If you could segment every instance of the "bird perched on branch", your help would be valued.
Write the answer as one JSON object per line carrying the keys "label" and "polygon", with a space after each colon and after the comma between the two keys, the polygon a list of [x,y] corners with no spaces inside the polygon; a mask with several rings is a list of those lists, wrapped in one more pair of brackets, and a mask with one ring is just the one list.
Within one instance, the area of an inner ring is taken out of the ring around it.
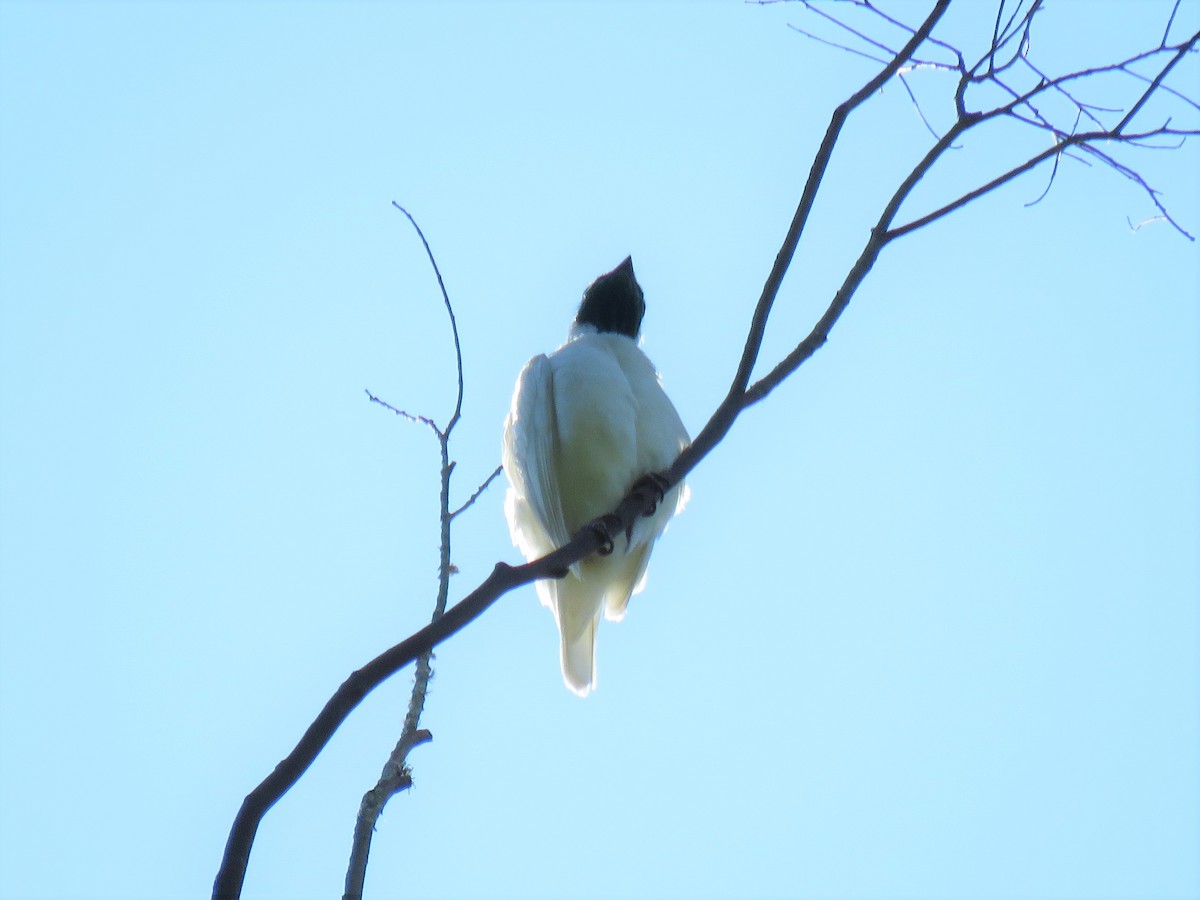
{"label": "bird perched on branch", "polygon": [[541,602],[552,610],[560,633],[560,661],[567,688],[584,697],[596,685],[595,640],[600,615],[615,621],[623,617],[631,595],[642,589],[651,549],[672,515],[684,507],[687,491],[682,483],[664,492],[653,514],[636,521],[628,533],[612,535],[601,517],[613,510],[635,484],[668,467],[690,440],[679,416],[660,384],[658,373],[637,344],[646,302],[628,257],[618,267],[596,279],[586,290],[566,342],[552,354],[533,357],[519,375],[503,434],[503,466],[510,482],[505,507],[513,542],[530,561],[567,544],[571,536],[585,526],[601,529],[609,554],[595,554],[571,566],[565,577],[535,583]]}

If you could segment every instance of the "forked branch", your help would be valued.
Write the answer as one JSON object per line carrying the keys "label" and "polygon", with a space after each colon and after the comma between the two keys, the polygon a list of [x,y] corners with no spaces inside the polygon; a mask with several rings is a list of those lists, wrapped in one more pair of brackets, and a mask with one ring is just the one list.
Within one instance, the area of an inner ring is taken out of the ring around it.
{"label": "forked branch", "polygon": [[[412,749],[433,739],[430,731],[419,727],[432,675],[432,646],[417,657],[413,685],[400,736],[385,764],[376,785],[363,795],[354,827],[343,900],[358,900],[362,897],[371,845],[377,822],[386,805],[395,794],[410,787],[413,782],[407,757]],[[409,211],[393,201],[393,206],[405,215],[419,237],[436,276],[451,327],[456,364],[457,390],[455,406],[445,426],[440,428],[431,418],[413,415],[386,402],[367,391],[370,400],[411,421],[426,425],[437,437],[440,452],[439,531],[440,562],[438,570],[438,588],[431,619],[436,622],[446,609],[453,566],[451,562],[451,526],[454,519],[471,506],[501,471],[498,467],[462,505],[451,511],[450,504],[451,479],[456,465],[450,459],[450,442],[455,426],[460,422],[464,392],[462,351],[454,311],[439,267],[425,234]]]}
{"label": "forked branch", "polygon": [[[1178,5],[1172,11],[1161,45],[1118,62],[1049,78],[1028,61],[1030,37],[1041,2],[1001,3],[994,22],[988,23],[987,47],[973,67],[966,66],[963,53],[933,34],[950,1],[938,0],[921,24],[912,29],[881,13],[869,0],[846,0],[845,4],[909,35],[903,46],[861,88],[835,109],[813,162],[794,215],[751,316],[743,351],[729,390],[699,434],[662,475],[668,486],[675,485],[724,438],[742,411],[762,399],[789,377],[827,341],[829,334],[884,249],[902,237],[939,220],[1040,165],[1073,151],[1098,161],[1139,185],[1180,233],[1191,237],[1166,211],[1157,194],[1135,170],[1112,155],[1113,146],[1140,148],[1146,141],[1166,137],[1184,139],[1198,130],[1169,124],[1134,127],[1152,96],[1170,97],[1195,110],[1196,102],[1166,82],[1176,65],[1196,48],[1200,33],[1170,44],[1170,35]],[[951,121],[884,204],[859,255],[822,315],[803,339],[756,382],[751,382],[771,313],[848,118],[892,78],[922,66],[954,81],[946,99]],[[539,579],[553,577],[600,548],[601,539],[595,530],[585,529],[552,554],[519,567],[500,562],[484,582],[431,623],[352,674],[335,693],[289,755],[246,798],[234,822],[214,888],[215,898],[239,897],[253,839],[263,815],[297,781],[346,717],[371,690],[475,619],[506,592]],[[984,122],[1004,119],[1050,134],[1051,145],[932,209],[895,224],[916,185],[929,175],[954,143]],[[1126,76],[1145,85],[1136,98],[1122,106],[1090,103],[1078,98],[1078,87],[1091,76],[1106,73]],[[1075,106],[1071,125],[1055,125],[1037,99],[1052,91]],[[634,491],[613,512],[622,529],[648,511],[649,497]],[[977,88],[986,82],[1001,88],[1008,100],[997,107],[971,108]],[[955,63],[927,63],[916,56],[923,48],[932,54],[950,52]],[[874,53],[885,44],[856,27],[840,30],[863,38]],[[1132,67],[1153,60],[1158,64],[1153,75],[1143,76]],[[422,736],[415,730],[410,733],[410,747]],[[1076,131],[1084,118],[1094,127]],[[461,390],[452,425],[461,407]],[[1020,85],[1026,75],[1033,84]]]}

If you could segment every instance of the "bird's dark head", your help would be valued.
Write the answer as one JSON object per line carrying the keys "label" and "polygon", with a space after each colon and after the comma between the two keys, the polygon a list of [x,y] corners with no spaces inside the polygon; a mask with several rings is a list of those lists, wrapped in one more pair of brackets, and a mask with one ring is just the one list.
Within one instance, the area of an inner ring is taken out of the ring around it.
{"label": "bird's dark head", "polygon": [[635,277],[631,257],[627,258],[613,270],[597,278],[585,291],[575,321],[577,325],[592,325],[600,332],[618,333],[637,339],[645,309],[643,293]]}

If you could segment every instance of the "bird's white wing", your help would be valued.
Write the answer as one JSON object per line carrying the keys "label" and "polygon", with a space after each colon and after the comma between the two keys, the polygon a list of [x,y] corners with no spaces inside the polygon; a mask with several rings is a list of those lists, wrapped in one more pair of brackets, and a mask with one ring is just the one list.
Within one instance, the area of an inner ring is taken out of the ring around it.
{"label": "bird's white wing", "polygon": [[556,478],[557,454],[557,425],[555,418],[553,371],[546,355],[538,355],[529,361],[518,379],[509,415],[505,424],[503,446],[503,464],[512,485],[506,507],[513,540],[528,558],[537,558],[566,543],[570,537],[565,524]]}

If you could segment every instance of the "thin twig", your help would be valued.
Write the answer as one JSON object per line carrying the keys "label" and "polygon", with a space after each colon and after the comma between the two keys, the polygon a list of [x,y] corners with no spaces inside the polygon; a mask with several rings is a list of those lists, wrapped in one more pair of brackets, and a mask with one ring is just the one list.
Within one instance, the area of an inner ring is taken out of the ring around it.
{"label": "thin twig", "polygon": [[1038,204],[1048,196],[1057,176],[1059,165],[1063,154],[1059,153],[1054,156],[1052,170],[1045,186],[1041,193],[1033,200],[1023,204],[1025,208],[1029,208]]}
{"label": "thin twig", "polygon": [[[932,32],[925,37],[925,43],[938,47],[954,55],[959,62],[957,67],[939,63],[935,63],[936,67],[956,70],[961,69],[961,54],[956,48],[944,41],[935,37]],[[863,4],[880,19],[910,35],[914,33],[915,29],[903,22],[887,14],[869,2]]]}
{"label": "thin twig", "polygon": [[897,77],[907,93],[915,110],[928,131],[933,136],[936,141],[940,136],[930,123],[902,71],[897,71]]}
{"label": "thin twig", "polygon": [[411,422],[425,425],[434,431],[436,435],[441,435],[441,430],[431,418],[412,414],[402,409],[395,407],[386,401],[371,393],[370,389],[363,389],[370,401],[383,407],[398,416],[402,417]]}
{"label": "thin twig", "polygon": [[[419,727],[432,674],[432,647],[417,657],[412,691],[399,738],[375,786],[363,795],[356,820],[347,870],[344,900],[358,900],[362,897],[371,845],[377,822],[389,800],[398,792],[411,786],[412,780],[407,758],[413,747],[432,739],[431,733]],[[454,410],[444,429],[439,429],[429,418],[410,415],[367,393],[372,400],[411,420],[423,422],[431,427],[438,438],[441,463],[439,501],[439,550],[438,587],[432,618],[435,623],[445,611],[453,567],[451,563],[451,522],[457,515],[470,506],[498,474],[499,469],[488,478],[464,505],[453,511],[449,509],[450,481],[456,464],[449,457],[449,444],[454,427],[460,419],[464,392],[462,354],[454,310],[433,252],[419,224],[407,209],[393,201],[392,205],[404,214],[420,238],[437,279],[453,334],[457,380],[457,396]]]}
{"label": "thin twig", "polygon": [[1175,0],[1173,7],[1164,30],[1160,46],[1164,47],[1168,44],[1169,35],[1181,2],[1181,0]]}
{"label": "thin twig", "polygon": [[[1060,84],[1055,84],[1053,80],[1026,58],[1023,62],[1041,81],[1051,86],[1075,107],[1080,114],[1087,117],[1097,128],[1105,128],[1104,124],[1094,115],[1093,111],[1116,113],[1122,111],[1118,108],[1104,108],[1082,102],[1077,99]],[[1003,86],[1007,89],[1007,85]]]}
{"label": "thin twig", "polygon": [[1132,232],[1136,232],[1145,226],[1154,223],[1167,220],[1165,216],[1159,215],[1146,218],[1135,224],[1126,216],[1126,220]]}
{"label": "thin twig", "polygon": [[500,474],[503,470],[503,466],[498,466],[466,501],[459,507],[450,513],[450,517],[454,518],[471,506]]}
{"label": "thin twig", "polygon": [[[1157,90],[1169,95],[1189,105],[1194,109],[1200,112],[1200,102],[1197,102],[1181,92],[1176,90],[1168,85],[1159,83]],[[1122,66],[1117,69],[1124,74],[1141,81],[1145,83],[1151,83],[1152,79],[1125,66]]]}
{"label": "thin twig", "polygon": [[[894,59],[835,110],[813,162],[798,206],[755,309],[740,362],[728,395],[721,408],[737,406],[729,399],[744,393],[756,362],[771,309],[798,245],[844,124],[851,113],[871,96],[903,65],[922,43],[948,8],[949,0],[938,0],[934,8]],[[692,446],[700,443],[699,436]]]}
{"label": "thin twig", "polygon": [[788,28],[814,41],[867,59],[882,65],[886,64],[886,60],[875,56],[865,51],[824,38],[788,22]]}
{"label": "thin twig", "polygon": [[804,0],[804,6],[811,11],[827,20],[867,44],[886,53],[887,57],[876,60],[882,65],[886,65],[889,58],[894,58],[897,54],[892,48],[868,36],[859,30],[854,28],[830,14],[822,10],[809,0]]}
{"label": "thin twig", "polygon": [[455,314],[439,267],[423,231],[408,210],[393,200],[392,205],[406,216],[421,240],[437,279],[451,326],[456,358],[457,388],[457,396],[454,410],[445,430],[447,434],[451,432],[461,415],[464,391],[461,347]]}
{"label": "thin twig", "polygon": [[1185,43],[1179,47],[1175,54],[1153,79],[1140,98],[1135,102],[1126,115],[1112,131],[1116,134],[1121,134],[1132,120],[1156,91],[1162,81],[1176,64],[1189,52],[1193,49],[1200,38],[1200,32],[1197,32]]}

